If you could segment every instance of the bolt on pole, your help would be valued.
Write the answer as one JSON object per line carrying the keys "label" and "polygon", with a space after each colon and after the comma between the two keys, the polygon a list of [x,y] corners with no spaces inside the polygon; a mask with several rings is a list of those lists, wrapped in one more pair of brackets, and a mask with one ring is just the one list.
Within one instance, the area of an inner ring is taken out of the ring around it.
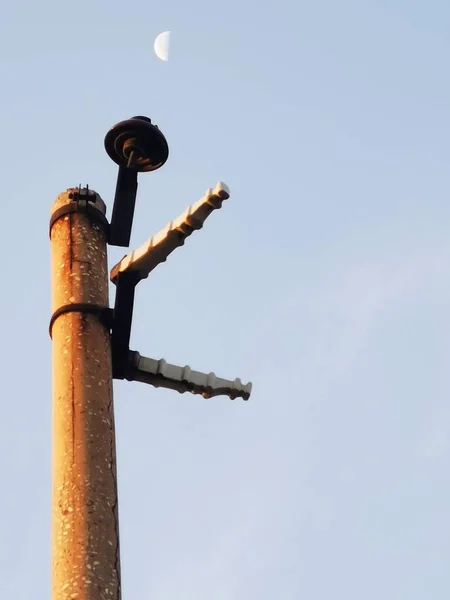
{"label": "bolt on pole", "polygon": [[[108,277],[105,233],[100,225],[107,209],[98,194],[87,191],[86,200],[73,200],[81,190],[73,189],[59,195],[52,208],[51,241],[52,271],[52,302],[53,316],[51,326],[53,365],[52,371],[53,391],[52,596],[53,600],[120,600],[120,573],[116,465],[110,333],[106,323],[98,318],[108,306]],[[88,211],[65,212],[73,208],[84,209],[88,205]],[[94,312],[85,312],[90,306]]]}

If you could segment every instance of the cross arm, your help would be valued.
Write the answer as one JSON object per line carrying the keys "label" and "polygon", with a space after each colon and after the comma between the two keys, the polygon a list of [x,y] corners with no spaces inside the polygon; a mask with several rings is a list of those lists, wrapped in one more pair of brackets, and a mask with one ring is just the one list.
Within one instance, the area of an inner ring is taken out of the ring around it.
{"label": "cross arm", "polygon": [[133,381],[138,381],[150,384],[156,387],[163,387],[183,393],[188,392],[195,394],[201,394],[205,399],[221,395],[226,395],[231,399],[242,398],[247,401],[251,395],[252,383],[243,384],[240,379],[230,380],[219,378],[213,373],[208,374],[192,370],[189,366],[181,367],[167,363],[164,359],[158,360],[141,356],[138,352],[131,352],[131,367],[126,379]]}
{"label": "cross arm", "polygon": [[203,198],[191,206],[175,220],[171,222],[161,231],[156,235],[152,237],[143,245],[126,256],[116,265],[112,268],[110,278],[115,284],[120,273],[129,273],[134,275],[137,282],[148,277],[149,273],[159,264],[165,262],[170,253],[184,244],[185,240],[195,230],[201,229],[208,216],[216,209],[221,208],[223,201],[230,197],[229,188],[223,183],[218,183],[214,189],[208,189]]}

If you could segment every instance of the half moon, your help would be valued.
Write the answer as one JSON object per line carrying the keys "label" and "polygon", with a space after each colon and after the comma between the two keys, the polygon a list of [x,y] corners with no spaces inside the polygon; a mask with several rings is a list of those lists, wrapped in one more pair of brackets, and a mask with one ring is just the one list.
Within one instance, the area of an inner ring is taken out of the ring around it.
{"label": "half moon", "polygon": [[157,57],[161,60],[167,62],[169,59],[170,34],[170,31],[165,31],[158,35],[154,43],[154,50]]}

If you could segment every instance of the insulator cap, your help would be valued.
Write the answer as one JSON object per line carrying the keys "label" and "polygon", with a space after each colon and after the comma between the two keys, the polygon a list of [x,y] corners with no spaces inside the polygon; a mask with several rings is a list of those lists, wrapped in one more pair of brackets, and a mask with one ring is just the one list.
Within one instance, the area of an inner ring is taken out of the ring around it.
{"label": "insulator cap", "polygon": [[138,172],[147,172],[157,170],[167,161],[169,150],[166,138],[156,125],[153,125],[148,117],[138,116],[118,123],[110,129],[105,138],[105,149],[112,160],[121,167],[127,167]]}

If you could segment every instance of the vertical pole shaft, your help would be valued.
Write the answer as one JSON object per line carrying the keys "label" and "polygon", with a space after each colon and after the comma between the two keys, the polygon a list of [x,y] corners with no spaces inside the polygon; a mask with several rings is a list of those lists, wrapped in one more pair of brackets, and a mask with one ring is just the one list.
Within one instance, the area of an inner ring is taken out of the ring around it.
{"label": "vertical pole shaft", "polygon": [[[52,332],[53,430],[52,501],[52,600],[120,600],[120,574],[115,437],[112,385],[111,342],[109,332],[96,314],[82,311],[61,313],[53,323]],[[105,215],[106,208],[99,195],[94,194],[87,213],[76,212],[64,215],[54,222],[51,231],[52,275],[52,313],[61,307],[71,303],[92,304],[108,307],[108,285],[106,235],[92,217],[96,210]],[[57,198],[52,208],[52,215],[64,206],[75,203],[70,193],[76,190],[68,190]]]}

